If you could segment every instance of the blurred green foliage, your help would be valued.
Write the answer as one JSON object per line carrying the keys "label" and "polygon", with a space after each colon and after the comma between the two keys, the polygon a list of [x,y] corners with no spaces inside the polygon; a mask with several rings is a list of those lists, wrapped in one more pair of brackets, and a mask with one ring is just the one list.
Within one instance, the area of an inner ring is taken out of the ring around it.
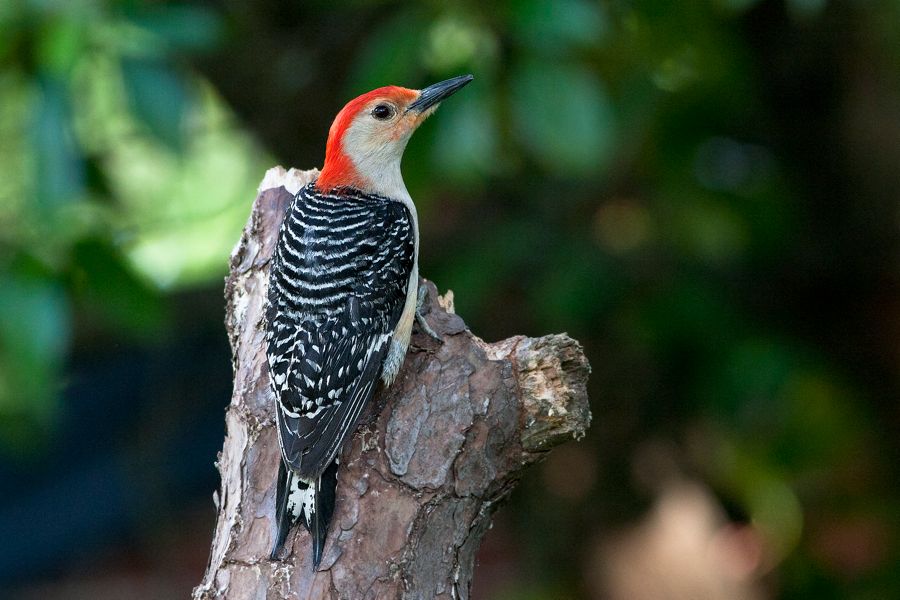
{"label": "blurred green foliage", "polygon": [[[881,196],[896,180],[900,47],[900,7],[893,3],[719,1],[682,3],[509,0],[498,3],[315,2],[302,7],[272,0],[251,5],[226,1],[194,4],[122,2],[11,2],[0,8],[0,387],[0,441],[23,453],[52,425],[61,378],[72,343],[98,329],[148,340],[164,333],[170,292],[184,286],[219,287],[229,249],[237,239],[257,182],[271,163],[262,146],[293,167],[320,165],[329,120],[347,98],[383,84],[420,85],[469,71],[477,81],[447,103],[410,143],[403,172],[423,220],[423,273],[456,293],[456,307],[476,331],[489,337],[567,330],[586,344],[593,366],[594,430],[588,440],[594,466],[571,475],[595,481],[574,504],[529,480],[511,512],[522,540],[522,578],[499,593],[505,598],[586,596],[581,569],[594,541],[586,532],[606,532],[636,516],[650,499],[633,478],[633,456],[654,439],[674,441],[682,471],[708,484],[764,532],[780,571],[770,584],[783,597],[900,597],[896,512],[898,437],[896,340],[878,322],[898,318],[896,195]],[[842,562],[827,544],[836,526],[874,521],[890,540],[862,539],[861,564]]]}
{"label": "blurred green foliage", "polygon": [[204,54],[220,42],[223,30],[222,16],[206,7],[149,5],[101,1],[27,2],[15,0],[0,9],[0,267],[3,283],[0,289],[0,444],[10,452],[34,450],[58,425],[60,380],[74,331],[80,327],[148,340],[161,335],[166,317],[164,291],[172,286],[208,282],[214,273],[224,273],[225,260],[246,215],[246,198],[251,196],[259,173],[270,163],[247,134],[239,130],[213,89],[184,63],[187,58]]}

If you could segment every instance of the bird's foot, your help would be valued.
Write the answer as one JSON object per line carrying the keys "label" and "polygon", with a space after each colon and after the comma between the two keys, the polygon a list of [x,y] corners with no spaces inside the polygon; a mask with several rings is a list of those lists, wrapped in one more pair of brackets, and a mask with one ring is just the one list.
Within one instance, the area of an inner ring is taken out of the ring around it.
{"label": "bird's foot", "polygon": [[420,331],[440,343],[443,343],[443,339],[430,326],[425,319],[422,313],[422,309],[425,305],[427,297],[428,291],[427,287],[423,285],[419,287],[418,292],[415,319]]}

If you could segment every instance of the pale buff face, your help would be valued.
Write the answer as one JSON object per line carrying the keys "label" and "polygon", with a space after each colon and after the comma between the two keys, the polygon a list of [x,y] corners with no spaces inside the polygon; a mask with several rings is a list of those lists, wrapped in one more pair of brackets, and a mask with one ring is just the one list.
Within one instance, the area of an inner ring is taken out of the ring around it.
{"label": "pale buff face", "polygon": [[360,177],[365,178],[368,190],[393,198],[409,198],[400,173],[400,166],[403,153],[412,134],[421,123],[437,109],[436,105],[422,112],[412,111],[406,112],[406,108],[415,97],[407,99],[376,98],[366,104],[364,108],[357,113],[343,137],[343,145],[344,151],[353,163]]}

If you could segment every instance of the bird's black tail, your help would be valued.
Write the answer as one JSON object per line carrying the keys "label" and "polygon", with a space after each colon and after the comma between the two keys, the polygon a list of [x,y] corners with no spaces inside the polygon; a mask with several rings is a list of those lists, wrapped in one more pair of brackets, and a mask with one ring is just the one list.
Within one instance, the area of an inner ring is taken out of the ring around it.
{"label": "bird's black tail", "polygon": [[335,502],[337,462],[332,462],[317,479],[303,479],[292,470],[287,468],[283,460],[280,463],[276,497],[276,518],[278,525],[278,531],[270,558],[274,559],[282,547],[291,528],[298,520],[302,520],[312,539],[314,568],[318,568],[324,548],[328,529],[334,510]]}
{"label": "bird's black tail", "polygon": [[276,496],[276,520],[278,528],[275,542],[269,558],[274,560],[284,543],[288,533],[295,521],[295,519],[289,510],[287,506],[288,495],[287,490],[291,483],[289,479],[293,480],[294,475],[287,469],[283,459],[279,461],[279,472],[277,481]]}

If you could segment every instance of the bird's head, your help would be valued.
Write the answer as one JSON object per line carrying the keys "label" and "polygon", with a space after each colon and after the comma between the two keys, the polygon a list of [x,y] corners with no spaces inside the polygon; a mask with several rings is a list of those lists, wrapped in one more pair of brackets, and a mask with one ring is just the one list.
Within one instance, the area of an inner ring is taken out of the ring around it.
{"label": "bird's head", "polygon": [[382,87],[351,100],[338,114],[329,131],[324,165],[315,185],[320,189],[325,190],[348,186],[393,198],[401,198],[408,195],[400,173],[400,162],[408,140],[419,125],[434,112],[441,101],[474,79],[470,74],[443,81],[418,91],[395,86]]}

